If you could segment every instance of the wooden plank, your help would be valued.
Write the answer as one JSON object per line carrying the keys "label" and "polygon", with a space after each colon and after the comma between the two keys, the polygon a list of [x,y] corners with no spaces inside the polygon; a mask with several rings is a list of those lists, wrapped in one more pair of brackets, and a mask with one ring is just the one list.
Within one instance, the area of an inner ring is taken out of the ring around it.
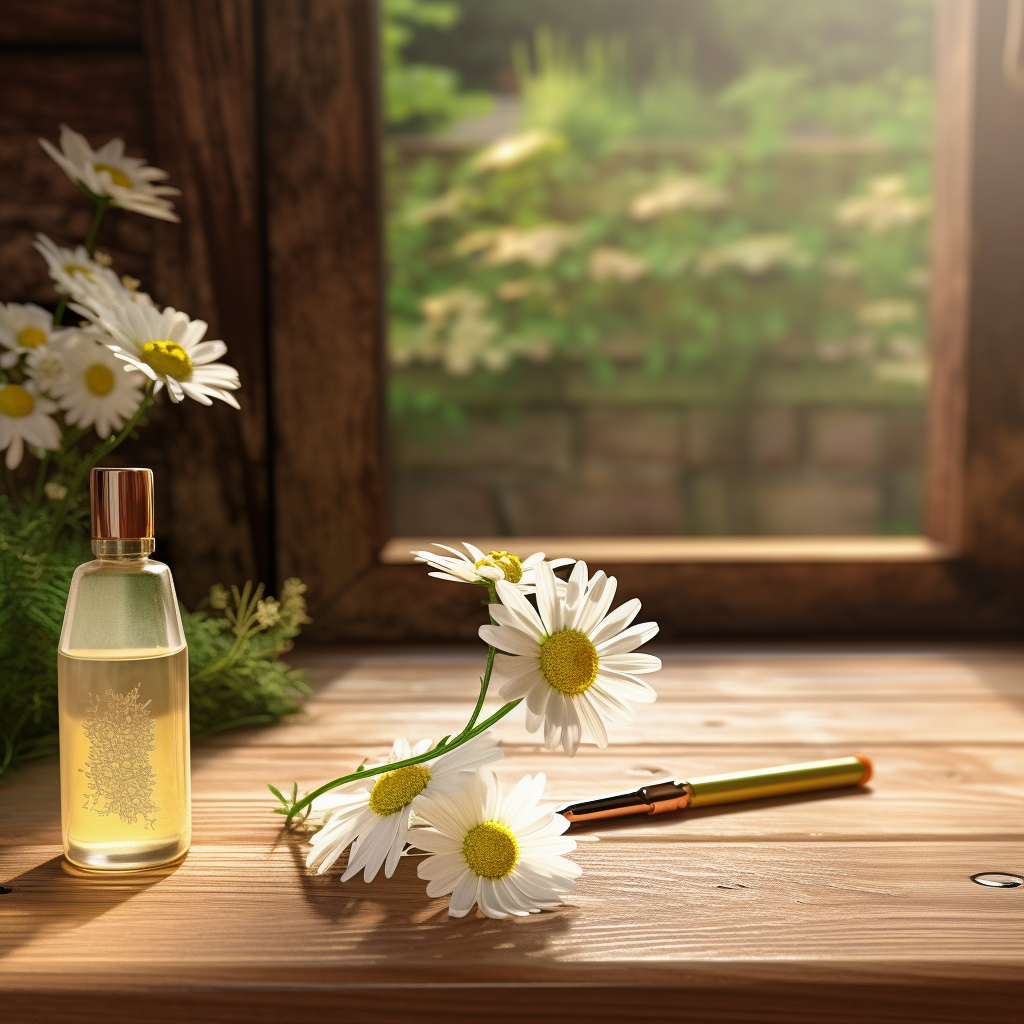
{"label": "wooden plank", "polygon": [[[1013,649],[983,653],[972,647],[958,651],[866,654],[862,648],[839,653],[756,650],[745,656],[736,647],[719,652],[654,645],[650,650],[663,658],[663,669],[650,679],[662,700],[773,700],[797,698],[804,701],[855,700],[937,700],[1024,696],[1024,677],[1019,670],[1020,652]],[[484,646],[398,652],[349,653],[339,646],[304,644],[288,658],[293,665],[306,669],[308,681],[324,701],[363,701],[369,691],[380,701],[465,702],[476,693],[484,659]]]}
{"label": "wooden plank", "polygon": [[[173,868],[131,876],[83,876],[61,867],[55,761],[29,764],[0,791],[0,880],[14,891],[0,898],[0,988],[14,1020],[135,1020],[290,1021],[325,1012],[385,1021],[411,1006],[424,1021],[492,1019],[547,1020],[554,1006],[565,1020],[822,1021],[900,1021],[1014,1021],[1024,977],[1022,892],[972,885],[974,871],[1020,871],[1024,718],[1019,691],[1004,694],[988,685],[1020,672],[1022,654],[1010,650],[846,653],[820,650],[667,653],[666,698],[629,743],[568,758],[538,748],[518,726],[509,726],[507,757],[497,768],[506,783],[529,771],[548,772],[552,800],[575,798],[672,774],[697,774],[846,753],[853,742],[871,748],[877,774],[867,791],[789,798],[581,828],[575,855],[585,873],[567,908],[526,921],[447,920],[444,902],[427,900],[409,857],[390,881],[339,883],[340,865],[323,877],[304,870],[305,831],[283,832],[262,789],[267,777],[311,784],[383,750],[391,733],[370,723],[374,713],[394,726],[412,712],[420,729],[456,711],[451,696],[404,706],[397,687],[465,672],[477,659],[463,654],[347,656],[333,666],[321,651],[322,689],[309,703],[307,721],[270,730],[238,732],[196,745],[193,760],[195,837],[189,857]],[[854,701],[840,675],[830,684],[830,672],[888,682],[893,691]],[[712,714],[730,722],[712,741],[693,736],[691,717]],[[920,684],[944,670],[952,691],[936,697]],[[704,672],[700,701],[685,694],[689,670]],[[805,699],[808,682],[834,691],[815,703]],[[949,744],[931,742],[933,730],[955,737]]]}
{"label": "wooden plank", "polygon": [[261,997],[254,1007],[240,1006],[233,988],[205,982],[201,975],[186,993],[168,987],[166,981],[142,979],[115,989],[84,981],[78,990],[12,991],[7,1005],[25,1022],[80,1019],[101,1012],[106,1024],[135,1024],[141,1017],[155,1024],[178,1024],[182,1019],[213,1024],[303,1024],[325,1011],[344,1020],[391,1022],[397,994],[403,1010],[413,1004],[418,1022],[479,1021],[484,1013],[489,1024],[566,1021],[594,1024],[600,1022],[642,1021],[651,1024],[675,1022],[745,1024],[755,1020],[773,1024],[909,1024],[961,1024],[981,1020],[994,1024],[1018,1021],[1021,986],[1015,977],[979,970],[967,983],[953,982],[936,971],[895,980],[883,964],[848,964],[845,985],[827,979],[826,971],[815,965],[773,965],[770,969],[751,967],[741,980],[717,965],[699,964],[685,970],[687,985],[657,985],[634,973],[643,986],[604,982],[598,973],[585,987],[594,1000],[581,1003],[577,987],[530,981],[492,986],[433,984],[412,989],[387,983],[261,985]]}
{"label": "wooden plank", "polygon": [[[838,701],[814,705],[800,700],[722,704],[715,701],[675,702],[670,712],[658,704],[637,706],[635,722],[609,725],[610,742],[729,746],[771,742],[812,747],[824,744],[860,743],[869,756],[875,748],[892,744],[943,745],[954,743],[1014,743],[1024,741],[1024,711],[1007,700],[914,702],[890,700],[875,705],[868,701]],[[333,745],[346,735],[358,734],[367,747],[390,746],[394,737],[409,729],[410,710],[395,704],[351,704],[324,701],[311,706],[307,715],[253,734],[250,741],[254,746]],[[416,704],[415,719],[420,735],[438,737],[459,730],[469,711],[450,704]],[[518,708],[494,728],[499,738],[523,740],[524,709]],[[482,714],[492,713],[500,707],[496,700],[489,700]],[[213,739],[211,745],[232,744],[231,738]]]}
{"label": "wooden plank", "polygon": [[[644,836],[656,841],[718,842],[723,840],[753,842],[891,841],[895,840],[942,841],[952,832],[961,840],[1024,838],[1024,800],[1018,782],[1024,775],[1024,753],[1019,746],[893,747],[883,749],[874,756],[876,780],[871,789],[768,800],[749,805],[701,810],[659,819],[637,818],[602,827],[576,829],[578,835],[599,835],[603,841],[630,841]],[[351,746],[292,748],[213,747],[198,743],[193,755],[193,821],[197,843],[244,846],[258,840],[271,847],[279,838],[280,819],[271,813],[274,803],[265,786],[268,781],[284,786],[295,780],[304,792],[354,767],[369,755],[374,761],[385,751]],[[547,799],[561,803],[641,785],[663,777],[689,777],[845,755],[849,748],[754,745],[737,748],[677,746],[616,746],[604,752],[586,748],[572,760],[520,743],[510,743],[496,769],[505,784],[512,785],[524,774],[543,770],[548,776]],[[22,770],[17,780],[17,792],[6,797],[9,824],[0,838],[0,848],[59,843],[57,767],[52,761]]]}
{"label": "wooden plank", "polygon": [[382,443],[384,405],[382,297],[377,50],[374,33],[375,11],[371,0],[312,0],[302,4],[266,4],[264,10],[265,83],[264,88],[268,255],[271,279],[271,355],[275,370],[277,557],[280,576],[299,575],[307,582],[321,633],[333,635],[336,596],[371,567],[386,537]]}
{"label": "wooden plank", "polygon": [[[768,858],[762,844],[628,841],[582,843],[574,855],[585,871],[567,909],[539,917],[527,933],[480,920],[453,926],[446,918],[444,900],[427,900],[410,856],[392,879],[341,884],[336,871],[317,877],[300,869],[304,843],[294,835],[275,845],[197,846],[176,870],[116,884],[66,873],[50,848],[22,848],[18,873],[6,881],[17,896],[3,900],[0,977],[24,970],[52,975],[57,986],[73,983],[76,975],[123,975],[138,967],[183,972],[242,964],[268,981],[300,980],[314,971],[337,982],[394,979],[397,964],[406,983],[437,980],[438,941],[444,945],[472,935],[473,963],[446,962],[444,980],[494,983],[526,979],[583,983],[599,968],[610,982],[642,963],[659,982],[671,982],[680,962],[730,960],[741,978],[743,960],[819,960],[824,941],[831,961],[940,961],[952,970],[967,957],[1011,969],[1024,965],[1022,893],[975,886],[969,875],[1017,863],[1020,844],[1005,842],[773,844]],[[197,895],[202,899],[202,918],[195,915]],[[103,960],[115,950],[123,960]],[[132,945],[123,943],[130,926]]]}
{"label": "wooden plank", "polygon": [[45,4],[37,0],[4,0],[3,15],[0,19],[0,45],[32,45],[45,47],[138,46],[141,41],[139,0],[91,0],[86,5],[79,0],[46,0]]}
{"label": "wooden plank", "polygon": [[[924,537],[747,537],[723,538],[667,537],[582,537],[468,538],[481,551],[506,550],[511,543],[522,552],[544,551],[549,558],[568,556],[589,562],[671,563],[676,562],[847,562],[853,560],[873,562],[926,562],[941,561],[954,557],[954,550]],[[467,538],[399,537],[389,539],[379,555],[383,564],[407,564],[415,562],[413,551],[428,550],[436,543],[456,547]]]}
{"label": "wooden plank", "polygon": [[[595,563],[592,567],[618,577],[620,593],[642,599],[646,616],[660,622],[664,641],[718,636],[745,639],[754,634],[797,638],[857,636],[872,637],[1014,635],[1019,629],[1021,608],[1024,604],[1024,571],[1018,576],[1007,573],[1005,564],[982,566],[959,559],[949,562],[832,562],[826,568],[819,562],[761,562]],[[320,640],[353,640],[367,642],[466,640],[474,637],[479,623],[479,594],[471,586],[446,585],[428,577],[422,565],[379,564],[339,591],[314,590],[311,608],[316,619],[308,634]],[[507,546],[516,551],[515,539],[509,538]]]}
{"label": "wooden plank", "polygon": [[[1024,161],[1024,104],[1005,82],[1000,61],[978,58],[976,68],[971,190],[970,289],[967,356],[963,376],[966,386],[967,451],[964,477],[966,512],[965,539],[979,570],[1001,570],[991,589],[993,596],[1012,587],[1020,577],[1019,567],[1024,559],[1024,531],[1020,514],[1021,464],[1012,458],[1024,442],[1024,410],[1020,398],[1020,382],[1024,374],[1024,354],[1018,341],[1024,333],[1024,291],[1002,268],[1019,265],[1024,257],[1024,194],[1019,186],[1019,169]],[[977,3],[978,54],[999,54],[1006,32],[1007,2]]]}
{"label": "wooden plank", "polygon": [[162,493],[161,533],[182,599],[192,605],[216,582],[241,584],[254,577],[272,583],[265,330],[254,14],[253,0],[145,0],[143,6],[156,142],[154,157],[184,194],[176,201],[183,223],[155,225],[154,290],[162,301],[209,323],[208,338],[223,338],[230,348],[225,361],[240,370],[240,413],[219,402],[207,409],[189,401],[160,411],[158,428],[166,437]]}
{"label": "wooden plank", "polygon": [[[57,142],[60,122],[68,123],[97,146],[114,137],[124,138],[131,155],[148,153],[149,119],[143,57],[134,53],[7,53],[0,60],[0,226],[0,264],[4,280],[3,301],[30,301],[55,306],[56,298],[42,259],[32,248],[35,232],[42,231],[61,244],[72,245],[83,242],[92,217],[92,207],[39,145],[39,136]],[[153,221],[126,211],[110,211],[100,234],[100,248],[113,256],[116,269],[150,283]]]}
{"label": "wooden plank", "polygon": [[971,0],[942,0],[936,6],[936,138],[933,194],[935,208],[942,213],[933,220],[931,280],[942,284],[930,289],[929,346],[930,364],[926,517],[929,536],[958,548],[964,541],[967,382],[965,372],[968,343],[968,306],[970,289],[972,176],[974,131],[976,35],[977,5]]}

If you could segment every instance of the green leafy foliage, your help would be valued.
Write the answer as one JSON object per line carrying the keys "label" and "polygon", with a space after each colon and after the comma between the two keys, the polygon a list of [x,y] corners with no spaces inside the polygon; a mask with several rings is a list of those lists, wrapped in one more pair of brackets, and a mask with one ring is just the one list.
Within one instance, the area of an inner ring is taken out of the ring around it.
{"label": "green leafy foliage", "polygon": [[[78,515],[79,529],[62,529],[66,510],[62,499],[17,509],[7,496],[0,496],[0,775],[12,765],[51,753],[57,745],[57,650],[71,578],[76,567],[91,557],[87,538]],[[272,723],[299,710],[302,696],[308,692],[300,674],[280,659],[307,620],[302,585],[297,579],[284,582],[280,602],[264,596],[262,586],[231,593],[217,586],[195,611],[180,610],[189,651],[192,736],[200,737],[239,726]]]}
{"label": "green leafy foliage", "polygon": [[459,18],[459,9],[456,4],[442,0],[385,0],[382,9],[381,45],[384,74],[384,104],[386,121],[393,127],[420,127],[441,124],[455,117],[486,108],[487,98],[461,91],[459,75],[450,68],[407,60],[405,52],[417,32],[425,27],[447,31]]}
{"label": "green leafy foliage", "polygon": [[808,73],[794,68],[758,68],[709,100],[698,124],[680,125],[674,143],[658,145],[644,140],[648,127],[659,122],[654,99],[632,105],[612,74],[614,58],[593,48],[577,63],[550,41],[537,45],[543,61],[524,77],[524,132],[476,152],[456,156],[392,153],[390,164],[390,300],[394,414],[443,410],[449,421],[458,415],[451,400],[441,400],[436,386],[417,383],[416,366],[439,367],[454,377],[470,375],[500,403],[513,365],[587,363],[596,379],[607,378],[623,358],[641,362],[652,377],[704,368],[739,385],[768,363],[848,365],[851,374],[919,373],[924,357],[928,215],[930,94],[916,79],[807,91]]}

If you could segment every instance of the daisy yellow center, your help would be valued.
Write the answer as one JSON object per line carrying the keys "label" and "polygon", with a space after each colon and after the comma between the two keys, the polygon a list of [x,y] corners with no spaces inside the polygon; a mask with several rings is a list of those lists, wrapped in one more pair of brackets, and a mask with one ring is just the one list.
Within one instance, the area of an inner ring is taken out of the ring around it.
{"label": "daisy yellow center", "polygon": [[97,396],[107,395],[112,389],[114,385],[114,375],[109,367],[101,363],[90,365],[84,375],[86,387],[91,393]]}
{"label": "daisy yellow center", "polygon": [[38,327],[29,326],[21,329],[17,334],[17,342],[20,347],[28,349],[33,349],[47,342],[47,333]]}
{"label": "daisy yellow center", "polygon": [[167,340],[153,340],[145,343],[143,347],[143,358],[150,367],[160,375],[173,378],[177,380],[187,380],[191,377],[193,366],[192,362],[188,354],[180,344]]}
{"label": "daisy yellow center", "polygon": [[32,413],[35,403],[33,396],[21,385],[12,384],[0,389],[0,414],[18,418],[27,416]]}
{"label": "daisy yellow center", "polygon": [[400,811],[425,789],[432,777],[429,769],[422,765],[411,765],[383,774],[375,783],[370,793],[369,806],[373,812],[382,817],[387,817]]}
{"label": "daisy yellow center", "polygon": [[69,263],[63,265],[63,270],[70,275],[83,274],[81,275],[91,276],[93,272],[91,267],[81,264]]}
{"label": "daisy yellow center", "polygon": [[583,693],[594,683],[598,672],[599,658],[594,643],[583,633],[569,628],[550,635],[540,643],[540,665],[542,673],[553,688],[566,695],[573,696]]}
{"label": "daisy yellow center", "polygon": [[503,573],[505,580],[515,585],[520,582],[523,574],[521,562],[519,557],[506,551],[490,551],[485,558],[478,560],[474,566],[478,569],[484,566],[488,566],[500,569]]}
{"label": "daisy yellow center", "polygon": [[97,172],[106,171],[110,176],[112,183],[117,186],[127,188],[132,188],[132,181],[123,171],[113,165],[102,163],[94,163],[94,168]]}
{"label": "daisy yellow center", "polygon": [[505,877],[514,869],[519,859],[519,847],[515,837],[511,830],[498,822],[488,821],[476,826],[466,833],[462,848],[462,855],[467,865],[477,876],[494,880]]}

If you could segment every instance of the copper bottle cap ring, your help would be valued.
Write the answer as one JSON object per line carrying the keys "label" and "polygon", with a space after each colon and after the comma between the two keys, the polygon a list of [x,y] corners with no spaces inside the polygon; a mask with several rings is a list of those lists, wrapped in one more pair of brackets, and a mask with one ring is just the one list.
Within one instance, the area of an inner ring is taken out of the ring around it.
{"label": "copper bottle cap ring", "polygon": [[[91,507],[91,534],[95,550],[98,541],[107,553],[127,553],[131,550],[152,550],[155,545],[153,483],[152,470],[141,468],[92,468],[90,483]],[[124,542],[143,542],[126,546]]]}

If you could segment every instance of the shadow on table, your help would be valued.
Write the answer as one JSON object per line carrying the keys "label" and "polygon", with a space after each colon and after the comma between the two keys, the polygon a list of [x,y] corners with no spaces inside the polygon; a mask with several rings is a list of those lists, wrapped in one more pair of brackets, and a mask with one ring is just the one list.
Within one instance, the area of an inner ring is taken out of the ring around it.
{"label": "shadow on table", "polygon": [[61,854],[0,884],[11,891],[0,896],[0,958],[14,951],[39,934],[72,931],[100,917],[165,879],[177,869],[181,862],[146,871],[108,874],[82,871],[67,863]]}
{"label": "shadow on table", "polygon": [[567,931],[576,908],[570,907],[507,921],[484,918],[475,908],[465,919],[451,920],[448,916],[448,898],[427,898],[426,883],[415,875],[419,857],[403,857],[393,877],[387,880],[382,872],[370,883],[363,882],[361,875],[343,884],[339,881],[348,859],[344,856],[326,873],[318,874],[304,866],[309,835],[299,832],[284,832],[281,841],[289,846],[305,899],[318,916],[338,926],[338,939],[351,929],[354,952],[372,952],[359,946],[378,948],[389,960],[406,956],[418,961],[447,960],[457,955],[468,939],[471,943],[475,963],[492,950],[496,959],[542,951],[550,942]]}

